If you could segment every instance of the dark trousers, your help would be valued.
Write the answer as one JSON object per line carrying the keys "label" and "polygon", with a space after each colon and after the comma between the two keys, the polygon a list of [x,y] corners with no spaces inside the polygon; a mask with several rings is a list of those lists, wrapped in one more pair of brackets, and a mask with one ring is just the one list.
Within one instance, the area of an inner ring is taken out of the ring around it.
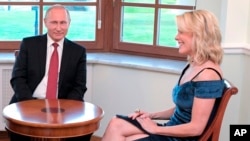
{"label": "dark trousers", "polygon": [[[31,141],[31,137],[18,134],[14,133],[10,131],[8,131],[9,136],[10,140],[11,141]],[[88,134],[88,135],[76,137],[63,139],[65,140],[63,141],[90,141],[92,134]]]}

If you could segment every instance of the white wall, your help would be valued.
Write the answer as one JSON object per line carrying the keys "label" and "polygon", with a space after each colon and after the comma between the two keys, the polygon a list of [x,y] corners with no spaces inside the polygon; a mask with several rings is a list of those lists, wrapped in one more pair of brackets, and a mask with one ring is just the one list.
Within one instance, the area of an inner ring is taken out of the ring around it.
{"label": "white wall", "polygon": [[173,86],[177,83],[178,75],[138,69],[112,66],[97,64],[93,64],[93,79],[92,102],[102,107],[105,112],[101,127],[96,134],[101,137],[105,129],[109,120],[116,114],[122,114],[126,115],[132,112],[137,108],[141,108],[143,110],[152,111],[156,111],[171,107],[173,104],[171,94]]}
{"label": "white wall", "polygon": [[238,43],[236,44],[243,43],[247,43],[247,37],[249,33],[248,29],[247,31],[249,24],[249,0],[234,1],[230,0],[232,1],[229,0],[228,3],[227,11],[224,12],[227,18],[225,22],[226,23],[224,27],[226,28],[226,32],[224,37],[225,39],[224,41],[229,44],[233,44]]}
{"label": "white wall", "polygon": [[[250,6],[250,1],[247,2],[249,2],[248,5],[248,9],[249,11],[247,12],[248,14],[248,21],[247,25],[249,25],[250,25]],[[247,39],[248,45],[249,43],[250,45],[250,26],[248,26],[247,30],[248,34],[247,33],[248,41]],[[249,49],[250,47],[250,46],[249,44],[248,47]]]}
{"label": "white wall", "polygon": [[222,5],[223,7],[222,2],[222,0],[197,0],[196,9],[205,9],[213,12],[218,18],[218,20],[220,20],[220,16],[222,11],[221,10]]}
{"label": "white wall", "polygon": [[250,48],[250,25],[249,27],[250,21],[250,1],[248,0],[242,0],[238,1],[234,0],[197,0],[197,9],[206,9],[212,11],[217,17],[220,23],[221,31],[222,31],[223,41],[224,47],[229,48],[242,48],[242,47],[246,48]]}

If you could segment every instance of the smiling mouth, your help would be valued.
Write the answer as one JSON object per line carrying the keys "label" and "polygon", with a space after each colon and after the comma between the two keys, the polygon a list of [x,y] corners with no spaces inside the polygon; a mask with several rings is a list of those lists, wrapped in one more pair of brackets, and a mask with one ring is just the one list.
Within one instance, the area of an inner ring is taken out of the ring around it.
{"label": "smiling mouth", "polygon": [[178,41],[178,45],[181,46],[184,44],[179,42]]}

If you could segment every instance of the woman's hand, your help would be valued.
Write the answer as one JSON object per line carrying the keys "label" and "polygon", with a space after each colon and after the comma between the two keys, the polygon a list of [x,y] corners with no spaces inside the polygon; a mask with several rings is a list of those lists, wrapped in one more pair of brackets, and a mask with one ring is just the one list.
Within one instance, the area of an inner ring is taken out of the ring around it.
{"label": "woman's hand", "polygon": [[144,111],[142,111],[138,109],[136,110],[135,111],[135,112],[128,115],[129,118],[136,119],[137,117],[144,118],[150,118],[150,114]]}
{"label": "woman's hand", "polygon": [[154,133],[156,128],[157,128],[157,126],[156,122],[155,122],[151,119],[152,117],[153,116],[149,113],[144,111],[141,111],[140,109],[136,109],[138,110],[135,110],[135,112],[128,115],[129,118],[135,119],[139,122],[143,129],[144,129],[148,132],[150,133]]}
{"label": "woman's hand", "polygon": [[139,122],[143,129],[150,133],[155,134],[156,134],[156,128],[158,127],[156,123],[157,122],[155,122],[151,119],[149,117],[141,118],[143,117],[138,117],[135,119]]}

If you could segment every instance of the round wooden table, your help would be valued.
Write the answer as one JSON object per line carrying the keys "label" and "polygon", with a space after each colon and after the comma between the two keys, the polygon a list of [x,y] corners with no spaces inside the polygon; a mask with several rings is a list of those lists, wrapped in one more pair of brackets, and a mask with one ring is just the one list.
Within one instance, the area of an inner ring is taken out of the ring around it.
{"label": "round wooden table", "polygon": [[94,132],[99,128],[100,122],[104,114],[104,112],[100,107],[95,105],[88,102],[84,102],[73,100],[66,100],[62,99],[58,100],[52,100],[45,99],[41,100],[30,100],[11,104],[5,107],[3,111],[3,116],[5,120],[6,128],[11,131],[15,133],[37,138],[64,138],[80,136],[90,134]]}

